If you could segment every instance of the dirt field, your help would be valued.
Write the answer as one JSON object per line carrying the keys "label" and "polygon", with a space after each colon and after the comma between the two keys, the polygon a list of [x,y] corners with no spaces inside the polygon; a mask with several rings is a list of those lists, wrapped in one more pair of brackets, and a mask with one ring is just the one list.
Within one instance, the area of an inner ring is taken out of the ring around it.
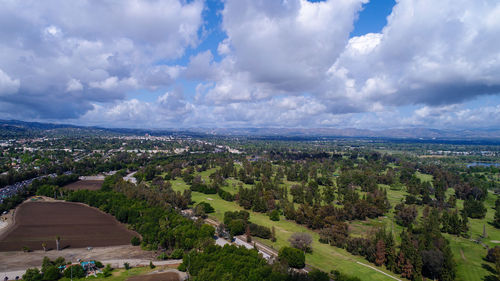
{"label": "dirt field", "polygon": [[162,273],[157,273],[144,275],[136,276],[131,277],[126,280],[128,281],[177,281],[181,280],[181,279],[178,273],[174,272],[166,272]]}
{"label": "dirt field", "polygon": [[55,236],[61,236],[61,248],[73,248],[100,247],[122,245],[128,245],[132,237],[137,234],[118,222],[115,218],[96,209],[79,203],[59,202],[25,202],[19,206],[16,210],[14,218],[14,224],[10,226],[0,237],[0,251],[20,251],[24,245],[33,250],[42,250],[42,242],[47,243],[47,250],[56,249],[56,245]]}
{"label": "dirt field", "polygon": [[64,189],[73,190],[100,190],[103,183],[103,180],[80,180],[78,181],[70,184],[63,187]]}

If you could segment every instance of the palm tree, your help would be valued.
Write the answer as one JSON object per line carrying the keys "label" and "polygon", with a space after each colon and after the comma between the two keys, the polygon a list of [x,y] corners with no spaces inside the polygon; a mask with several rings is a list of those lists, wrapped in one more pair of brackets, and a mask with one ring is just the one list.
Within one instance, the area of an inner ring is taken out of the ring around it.
{"label": "palm tree", "polygon": [[60,251],[60,242],[61,238],[60,236],[56,236],[56,245],[57,251]]}
{"label": "palm tree", "polygon": [[45,253],[46,251],[47,243],[46,242],[42,242],[42,247],[44,251]]}

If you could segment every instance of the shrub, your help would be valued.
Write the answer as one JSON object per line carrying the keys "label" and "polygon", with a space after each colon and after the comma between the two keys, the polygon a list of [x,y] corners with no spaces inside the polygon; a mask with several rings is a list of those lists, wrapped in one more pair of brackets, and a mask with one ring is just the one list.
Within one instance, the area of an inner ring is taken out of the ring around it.
{"label": "shrub", "polygon": [[127,262],[124,263],[124,267],[127,271],[128,270],[131,268],[129,263]]}
{"label": "shrub", "polygon": [[219,189],[218,192],[218,194],[223,200],[228,201],[234,201],[234,196],[230,193],[222,189]]}
{"label": "shrub", "polygon": [[133,246],[139,246],[141,242],[140,240],[141,239],[136,236],[134,236],[133,238],[132,236],[131,243]]}
{"label": "shrub", "polygon": [[74,265],[66,268],[64,272],[64,277],[69,278],[71,278],[71,276],[74,278],[81,278],[85,277],[85,272],[82,266],[78,265]]}
{"label": "shrub", "polygon": [[303,268],[305,265],[305,253],[300,250],[295,248],[289,247],[284,247],[282,248],[281,248],[278,255],[279,259],[287,263],[289,267],[298,268]]}
{"label": "shrub", "polygon": [[97,261],[95,261],[95,263],[96,267],[101,268],[103,268],[105,266],[101,263],[103,262]]}
{"label": "shrub", "polygon": [[163,252],[163,253],[160,254],[157,258],[160,260],[164,260],[168,259],[168,255],[167,254]]}
{"label": "shrub", "polygon": [[291,242],[292,247],[299,249],[305,252],[306,252],[310,251],[310,247],[312,243],[312,238],[310,234],[306,233],[293,233],[289,239],[290,244]]}
{"label": "shrub", "polygon": [[201,206],[206,214],[211,213],[213,213],[215,211],[213,207],[208,203],[204,202],[201,202],[197,205],[200,206]]}
{"label": "shrub", "polygon": [[308,280],[313,281],[329,281],[330,279],[327,273],[321,271],[317,269],[315,269],[310,272],[309,272],[308,276]]}
{"label": "shrub", "polygon": [[267,227],[258,225],[253,223],[249,223],[250,233],[253,236],[259,237],[264,239],[268,239],[271,238],[271,230]]}
{"label": "shrub", "polygon": [[29,281],[41,281],[42,279],[42,275],[39,270],[38,268],[29,268],[31,269],[27,269],[25,273],[22,277],[22,280]]}
{"label": "shrub", "polygon": [[106,277],[108,277],[112,275],[112,273],[111,273],[113,269],[114,268],[111,268],[110,264],[107,264],[103,271],[103,275]]}
{"label": "shrub", "polygon": [[270,220],[275,221],[279,221],[280,219],[280,215],[278,210],[276,209],[272,211],[271,210],[270,216],[269,214]]}
{"label": "shrub", "polygon": [[182,259],[184,254],[184,251],[181,249],[176,249],[172,252],[171,257],[173,259]]}

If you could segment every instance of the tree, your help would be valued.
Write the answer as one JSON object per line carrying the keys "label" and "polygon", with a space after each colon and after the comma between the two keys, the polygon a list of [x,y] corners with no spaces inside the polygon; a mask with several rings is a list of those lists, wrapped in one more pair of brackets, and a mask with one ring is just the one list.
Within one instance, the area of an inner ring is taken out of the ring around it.
{"label": "tree", "polygon": [[402,203],[395,206],[396,212],[395,219],[396,217],[396,222],[400,225],[407,227],[414,222],[417,216],[417,211],[415,207],[416,206],[407,206]]}
{"label": "tree", "polygon": [[73,277],[74,278],[81,278],[85,277],[85,272],[82,266],[78,265],[71,265],[66,268],[63,274],[64,274],[64,277],[69,278]]}
{"label": "tree", "polygon": [[280,261],[283,261],[287,263],[289,267],[298,268],[303,268],[305,265],[305,256],[304,252],[298,249],[290,247],[282,247],[279,252],[278,256]]}
{"label": "tree", "polygon": [[245,233],[246,237],[246,240],[248,243],[252,241],[250,230],[250,226],[248,225],[247,224]]}
{"label": "tree", "polygon": [[27,281],[41,281],[42,279],[42,274],[41,274],[39,269],[37,268],[29,268],[31,269],[27,269],[25,273],[22,277],[22,280]]}
{"label": "tree", "polygon": [[304,253],[310,251],[310,247],[312,242],[312,238],[310,234],[301,232],[302,233],[293,233],[289,239],[288,241],[291,243],[292,247],[302,250]]}
{"label": "tree", "polygon": [[57,251],[60,251],[60,244],[61,238],[58,234],[58,236],[56,236],[56,247]]}
{"label": "tree", "polygon": [[276,242],[276,237],[275,228],[276,227],[272,226],[272,230],[271,239],[272,242]]}
{"label": "tree", "polygon": [[423,265],[422,270],[422,274],[427,277],[434,279],[438,278],[440,275],[443,267],[444,261],[443,253],[441,251],[435,250],[431,250],[429,251],[422,251],[422,259]]}
{"label": "tree", "polygon": [[500,228],[500,207],[496,207],[495,212],[493,223],[492,223],[495,228]]}
{"label": "tree", "polygon": [[386,260],[386,247],[385,243],[381,238],[376,244],[375,263],[378,266],[380,266],[384,264]]}
{"label": "tree", "polygon": [[317,269],[313,269],[308,275],[308,280],[315,281],[329,281],[330,279],[327,273],[324,272]]}
{"label": "tree", "polygon": [[54,265],[47,267],[46,269],[43,273],[43,280],[46,281],[53,281],[57,280],[61,277],[59,269]]}
{"label": "tree", "polygon": [[468,199],[464,201],[464,210],[470,218],[476,218],[481,219],[485,217],[487,211],[482,201],[476,200],[471,197],[468,198]]}
{"label": "tree", "polygon": [[141,242],[139,237],[135,236],[131,238],[131,243],[133,246],[137,246],[140,245],[140,241]]}
{"label": "tree", "polygon": [[278,210],[277,209],[273,209],[275,210],[271,211],[269,215],[270,219],[270,220],[275,221],[279,221],[280,219],[280,215]]}
{"label": "tree", "polygon": [[108,277],[112,275],[112,273],[111,273],[113,269],[111,268],[110,264],[107,264],[105,268],[103,269],[103,273],[105,277]]}

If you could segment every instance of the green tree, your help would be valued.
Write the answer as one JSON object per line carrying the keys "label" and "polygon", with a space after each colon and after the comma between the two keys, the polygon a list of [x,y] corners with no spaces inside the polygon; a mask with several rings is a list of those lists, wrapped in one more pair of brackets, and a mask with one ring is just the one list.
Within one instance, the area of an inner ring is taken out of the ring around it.
{"label": "green tree", "polygon": [[305,256],[304,252],[298,249],[290,247],[282,247],[279,252],[278,256],[280,261],[286,262],[287,263],[289,267],[298,268],[303,268],[305,265]]}
{"label": "green tree", "polygon": [[278,210],[277,209],[273,209],[275,210],[271,211],[269,215],[270,219],[270,220],[275,221],[279,221],[280,219],[280,215]]}
{"label": "green tree", "polygon": [[43,280],[46,281],[53,281],[58,280],[61,276],[59,269],[54,265],[52,265],[45,269],[45,270],[43,273]]}
{"label": "green tree", "polygon": [[22,277],[22,280],[27,281],[41,281],[42,279],[42,275],[39,269],[37,268],[29,268],[31,269],[27,269],[25,273]]}
{"label": "green tree", "polygon": [[72,266],[68,266],[64,271],[64,277],[69,278],[71,278],[71,276],[74,278],[81,278],[85,277],[85,272],[82,266],[80,265],[70,265]]}

